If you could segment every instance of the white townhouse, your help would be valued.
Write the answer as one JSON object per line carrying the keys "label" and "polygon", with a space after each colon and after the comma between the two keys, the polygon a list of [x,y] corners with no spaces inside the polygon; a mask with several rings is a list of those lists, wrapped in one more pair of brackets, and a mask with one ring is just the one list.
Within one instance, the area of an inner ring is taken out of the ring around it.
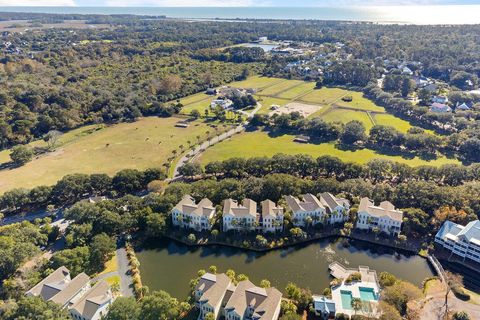
{"label": "white townhouse", "polygon": [[468,258],[480,264],[480,220],[476,220],[470,222],[465,226],[448,221],[445,221],[435,237],[435,242],[442,246],[453,254],[460,256],[464,260]]}
{"label": "white townhouse", "polygon": [[280,309],[282,297],[282,293],[275,288],[261,288],[256,286],[248,280],[239,282],[224,308],[224,314],[225,320],[278,320],[280,313]]}
{"label": "white townhouse", "polygon": [[274,205],[276,204],[268,199],[261,202],[262,212],[262,229],[264,233],[268,232],[272,232],[272,233],[283,230],[284,220],[284,211],[283,207]]}
{"label": "white townhouse", "polygon": [[182,199],[172,210],[172,221],[173,225],[181,227],[193,229],[197,231],[210,230],[212,227],[212,221],[215,215],[215,208],[210,200],[206,198],[202,199],[197,205],[194,199],[189,195],[185,195]]}
{"label": "white townhouse", "polygon": [[361,199],[358,211],[358,217],[356,227],[358,229],[366,229],[370,230],[377,227],[379,230],[388,234],[398,235],[400,233],[403,216],[403,212],[395,209],[394,205],[388,201],[381,202],[379,206],[375,206],[374,202],[367,197]]}
{"label": "white townhouse", "polygon": [[108,308],[114,300],[110,287],[104,280],[99,280],[92,288],[90,279],[85,273],[81,273],[71,280],[69,269],[63,266],[57,269],[28,291],[26,293],[27,296],[40,296],[43,300],[53,302],[59,305],[63,309],[67,309],[72,318],[78,320],[98,320],[105,316],[108,312]]}
{"label": "white townhouse", "polygon": [[241,205],[238,204],[238,202],[232,199],[228,199],[224,201],[223,214],[223,231],[236,230],[255,230],[259,228],[260,220],[260,216],[257,211],[257,203],[250,199],[244,199]]}
{"label": "white townhouse", "polygon": [[348,213],[350,209],[350,204],[348,200],[343,198],[338,198],[334,196],[330,193],[320,193],[320,201],[325,208],[328,215],[328,223],[332,224],[337,223],[345,222],[348,218]]}
{"label": "white townhouse", "polygon": [[292,212],[292,220],[294,225],[301,227],[306,226],[308,217],[312,219],[312,223],[315,224],[321,222],[326,212],[325,208],[318,198],[311,194],[306,194],[302,196],[303,200],[302,202],[297,198],[293,196],[285,196],[286,201],[288,205]]}
{"label": "white townhouse", "polygon": [[72,318],[76,320],[99,320],[103,318],[107,315],[109,306],[113,303],[114,299],[110,286],[104,280],[100,280],[68,310]]}
{"label": "white townhouse", "polygon": [[199,312],[198,320],[203,320],[208,313],[213,313],[217,320],[221,315],[221,309],[224,305],[235,289],[235,287],[230,278],[224,274],[219,274],[205,273],[200,279],[194,290],[195,305]]}

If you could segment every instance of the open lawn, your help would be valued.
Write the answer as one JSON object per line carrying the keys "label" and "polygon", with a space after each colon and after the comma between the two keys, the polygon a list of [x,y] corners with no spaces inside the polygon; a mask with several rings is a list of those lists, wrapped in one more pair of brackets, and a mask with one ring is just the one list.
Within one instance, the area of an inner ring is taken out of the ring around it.
{"label": "open lawn", "polygon": [[188,147],[187,141],[195,142],[197,134],[204,138],[206,130],[214,131],[202,122],[194,122],[187,128],[178,128],[173,126],[180,120],[174,117],[170,118],[147,117],[132,123],[124,123],[104,128],[100,130],[81,135],[60,147],[56,151],[43,155],[21,167],[9,170],[0,170],[0,194],[10,189],[20,187],[29,188],[40,185],[52,185],[66,174],[77,173],[106,173],[112,175],[121,170],[127,168],[145,169],[152,167],[160,167],[171,155],[173,150],[182,145]]}
{"label": "open lawn", "polygon": [[373,117],[376,123],[376,124],[390,126],[394,127],[394,128],[403,133],[406,133],[412,126],[410,123],[400,118],[398,118],[390,114],[374,114]]}
{"label": "open lawn", "polygon": [[289,103],[291,101],[287,99],[281,99],[272,97],[258,96],[254,96],[257,100],[262,106],[262,108],[257,112],[260,114],[267,114],[271,111],[270,109],[271,105],[274,105],[283,106]]}
{"label": "open lawn", "polygon": [[335,102],[340,99],[344,96],[353,93],[350,91],[338,88],[331,88],[323,87],[323,88],[315,90],[304,96],[302,96],[300,100],[306,102],[322,104],[330,104]]}
{"label": "open lawn", "polygon": [[278,98],[292,99],[296,98],[307,93],[315,88],[315,83],[313,82],[304,82],[299,85],[298,85],[278,94]]}
{"label": "open lawn", "polygon": [[337,105],[342,106],[349,108],[352,108],[360,110],[379,112],[385,112],[385,108],[378,106],[370,100],[366,98],[363,97],[363,93],[359,92],[351,91],[346,91],[347,93],[346,95],[350,96],[353,98],[351,102],[346,102],[342,100],[341,99],[334,103]]}
{"label": "open lawn", "polygon": [[366,112],[349,110],[334,108],[325,113],[321,114],[321,118],[328,122],[341,122],[345,124],[353,120],[357,120],[363,123],[368,132],[374,125]]}
{"label": "open lawn", "polygon": [[400,156],[390,156],[381,154],[369,149],[365,149],[354,151],[338,149],[334,143],[311,144],[304,144],[293,142],[294,136],[285,134],[275,137],[271,137],[265,132],[256,131],[239,134],[224,142],[213,146],[205,151],[198,160],[204,165],[212,161],[219,161],[234,157],[241,157],[272,156],[278,153],[293,154],[308,154],[314,157],[325,155],[329,155],[338,157],[344,161],[361,163],[365,163],[374,158],[382,158],[405,163],[411,166],[429,165],[433,165],[437,166],[448,163],[458,163],[458,161],[449,159],[443,157],[432,161],[426,161],[419,158],[407,159]]}
{"label": "open lawn", "polygon": [[270,86],[258,92],[259,95],[266,96],[280,97],[280,95],[288,91],[289,90],[293,90],[296,86],[300,86],[305,83],[303,82],[305,81],[295,80],[286,80],[284,81],[279,83],[272,86]]}
{"label": "open lawn", "polygon": [[259,90],[267,87],[277,83],[285,82],[286,80],[282,78],[275,78],[258,76],[254,76],[242,81],[239,81],[228,84],[229,85],[233,87],[242,88],[253,88]]}

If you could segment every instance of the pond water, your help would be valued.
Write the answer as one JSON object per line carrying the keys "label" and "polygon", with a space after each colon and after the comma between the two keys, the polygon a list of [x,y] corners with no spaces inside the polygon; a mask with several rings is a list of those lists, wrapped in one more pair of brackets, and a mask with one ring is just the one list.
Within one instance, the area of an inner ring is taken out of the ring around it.
{"label": "pond water", "polygon": [[304,245],[261,253],[220,246],[198,247],[193,248],[171,240],[163,239],[159,241],[145,243],[143,248],[137,252],[143,284],[148,286],[150,290],[163,290],[180,299],[184,299],[189,293],[189,281],[196,276],[198,269],[207,269],[212,265],[217,266],[219,272],[224,272],[228,269],[234,269],[237,273],[245,273],[257,286],[262,279],[269,279],[272,285],[283,291],[288,282],[293,282],[302,287],[309,287],[313,293],[320,293],[328,286],[331,279],[329,275],[328,266],[332,261],[337,261],[348,267],[355,268],[361,265],[368,266],[378,272],[387,271],[403,279],[418,285],[426,278],[432,276],[432,271],[427,261],[419,256],[396,252],[392,249],[361,242],[330,238]]}

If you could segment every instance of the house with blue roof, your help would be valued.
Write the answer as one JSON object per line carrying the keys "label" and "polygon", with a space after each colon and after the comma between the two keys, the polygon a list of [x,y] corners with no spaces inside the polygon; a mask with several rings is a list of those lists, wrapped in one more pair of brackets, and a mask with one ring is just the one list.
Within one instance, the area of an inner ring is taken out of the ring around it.
{"label": "house with blue roof", "polygon": [[435,237],[435,242],[452,253],[460,257],[464,260],[469,259],[474,261],[480,263],[480,220],[476,220],[470,222],[465,226],[449,221],[445,221]]}
{"label": "house with blue roof", "polygon": [[313,295],[313,302],[314,306],[315,314],[323,319],[327,319],[334,318],[336,313],[336,309],[334,301],[324,296],[317,295]]}

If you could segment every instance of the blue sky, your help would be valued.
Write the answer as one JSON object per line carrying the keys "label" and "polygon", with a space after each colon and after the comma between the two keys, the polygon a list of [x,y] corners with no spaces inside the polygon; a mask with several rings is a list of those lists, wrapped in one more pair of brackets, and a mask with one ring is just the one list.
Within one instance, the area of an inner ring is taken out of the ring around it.
{"label": "blue sky", "polygon": [[0,0],[0,6],[95,6],[354,6],[377,5],[423,5],[456,4],[480,4],[480,0],[389,0],[375,0],[371,1],[351,0],[299,0],[295,1],[289,0]]}

